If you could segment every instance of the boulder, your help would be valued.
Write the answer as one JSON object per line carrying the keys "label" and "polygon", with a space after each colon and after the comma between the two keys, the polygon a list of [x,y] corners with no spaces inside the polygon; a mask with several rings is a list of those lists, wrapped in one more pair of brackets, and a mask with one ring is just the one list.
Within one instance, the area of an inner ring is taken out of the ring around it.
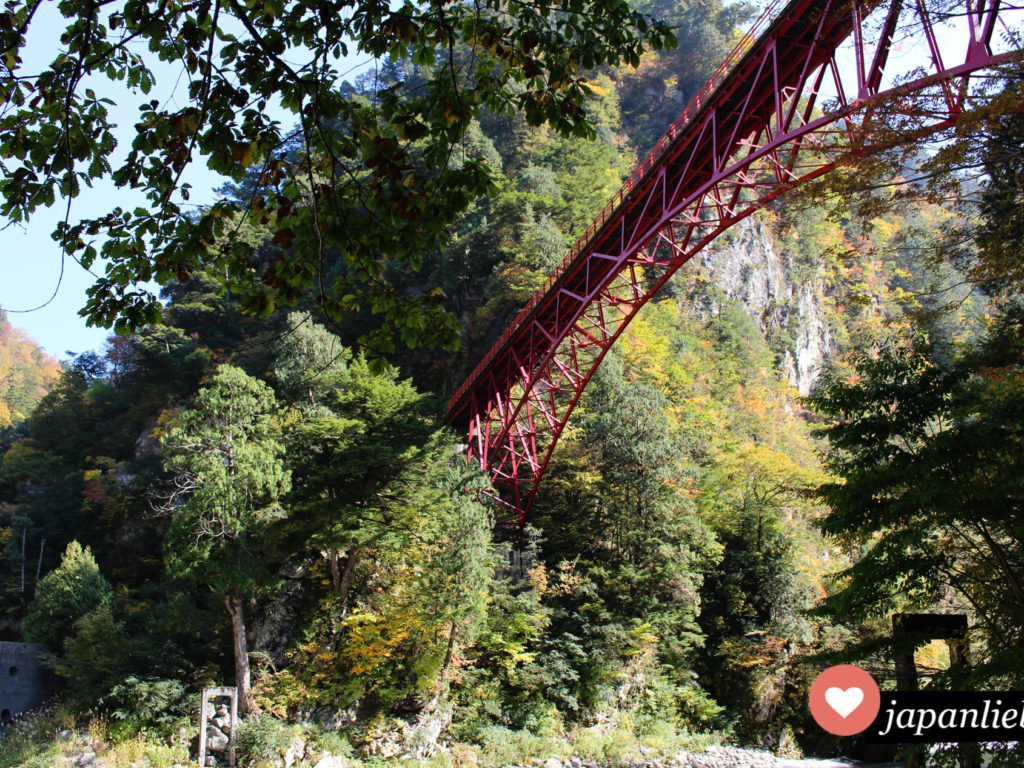
{"label": "boulder", "polygon": [[285,768],[290,768],[304,758],[306,743],[300,736],[294,736],[284,754],[284,764]]}
{"label": "boulder", "polygon": [[227,749],[229,742],[229,738],[221,729],[214,725],[209,725],[207,729],[207,750],[212,753],[219,753],[223,752]]}
{"label": "boulder", "polygon": [[344,757],[332,755],[330,752],[324,752],[319,761],[315,764],[314,768],[348,768],[347,762]]}

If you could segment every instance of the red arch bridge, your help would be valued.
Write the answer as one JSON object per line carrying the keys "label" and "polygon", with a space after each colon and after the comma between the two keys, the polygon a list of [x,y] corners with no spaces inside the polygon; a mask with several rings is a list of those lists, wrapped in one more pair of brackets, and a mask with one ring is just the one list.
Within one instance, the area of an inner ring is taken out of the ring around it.
{"label": "red arch bridge", "polygon": [[642,162],[450,399],[449,422],[469,428],[469,456],[490,474],[500,507],[499,522],[525,521],[557,440],[580,396],[603,357],[634,316],[675,271],[723,231],[792,188],[857,157],[929,136],[952,126],[973,107],[971,74],[1020,59],[1021,53],[1007,25],[1013,10],[998,0],[921,0],[775,0]]}

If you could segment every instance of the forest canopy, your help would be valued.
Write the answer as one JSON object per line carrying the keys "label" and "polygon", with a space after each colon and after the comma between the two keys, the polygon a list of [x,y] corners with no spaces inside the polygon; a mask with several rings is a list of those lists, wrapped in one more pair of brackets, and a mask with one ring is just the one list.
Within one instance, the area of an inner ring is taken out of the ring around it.
{"label": "forest canopy", "polygon": [[[9,215],[27,216],[87,161],[33,156],[28,142],[110,122],[101,98],[72,101],[68,121],[47,97],[75,81],[75,55],[110,57],[115,84],[154,89],[131,51],[148,43],[191,73],[191,108],[146,108],[125,170],[101,146],[98,173],[143,190],[157,206],[61,228],[71,251],[111,266],[93,299],[118,317],[127,301],[159,311],[159,322],[127,330],[19,394],[25,404],[0,435],[0,640],[46,640],[43,662],[59,679],[65,702],[34,743],[19,725],[0,736],[0,764],[57,765],[79,741],[50,738],[61,727],[92,728],[111,748],[145,750],[152,765],[186,763],[201,688],[236,683],[248,713],[239,736],[240,763],[283,760],[298,738],[310,748],[291,764],[309,768],[327,751],[357,767],[434,752],[435,764],[502,768],[579,755],[601,766],[650,764],[724,740],[788,756],[845,751],[810,719],[806,691],[820,670],[843,661],[869,668],[884,691],[895,687],[891,615],[906,611],[966,615],[969,665],[954,671],[942,649],[919,648],[923,685],[1019,690],[1024,630],[1020,472],[1024,429],[1024,329],[1017,250],[1024,122],[999,107],[1019,98],[1015,79],[988,81],[1005,99],[971,121],[966,160],[986,178],[964,178],[965,162],[947,164],[954,205],[911,180],[944,158],[911,148],[833,174],[843,182],[882,180],[868,189],[770,205],[720,237],[672,278],[606,353],[553,454],[526,529],[495,531],[486,475],[465,458],[465,438],[443,422],[443,395],[474,363],[622,182],[637,152],[648,146],[728,50],[744,8],[653,0],[635,6],[676,23],[677,49],[639,55],[639,44],[668,42],[625,6],[520,4],[483,6],[479,20],[457,5],[345,5],[325,22],[356,33],[382,66],[351,84],[330,80],[331,50],[305,34],[327,7],[203,2],[97,7],[68,0],[70,55],[40,81],[8,78],[7,141],[6,194],[24,196]],[[206,159],[232,177],[219,204],[195,218],[175,191],[180,164]],[[299,124],[289,133],[264,114],[261,76],[277,80]],[[602,56],[629,66],[587,68],[584,20],[604,23]],[[459,319],[462,352],[426,349],[374,357],[394,344],[446,344]],[[131,292],[136,267],[164,283],[161,306]],[[36,352],[0,345],[0,377]],[[32,6],[8,6],[7,34],[33,23]],[[253,105],[222,103],[232,88],[245,90]],[[434,221],[435,206],[454,202],[450,220]],[[0,323],[0,341],[24,338]],[[293,63],[321,45],[308,67]]]}

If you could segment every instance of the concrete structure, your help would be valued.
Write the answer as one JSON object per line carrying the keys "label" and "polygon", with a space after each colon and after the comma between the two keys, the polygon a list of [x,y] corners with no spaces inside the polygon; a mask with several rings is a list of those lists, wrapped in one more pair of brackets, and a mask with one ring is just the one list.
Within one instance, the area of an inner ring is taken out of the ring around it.
{"label": "concrete structure", "polygon": [[0,642],[0,722],[6,722],[15,715],[40,706],[45,700],[52,690],[51,676],[40,665],[39,654],[45,647],[41,645],[12,642]]}
{"label": "concrete structure", "polygon": [[198,760],[200,768],[218,765],[219,761],[214,754],[223,756],[230,768],[236,765],[235,745],[238,721],[237,700],[237,687],[204,688],[201,699],[199,751]]}

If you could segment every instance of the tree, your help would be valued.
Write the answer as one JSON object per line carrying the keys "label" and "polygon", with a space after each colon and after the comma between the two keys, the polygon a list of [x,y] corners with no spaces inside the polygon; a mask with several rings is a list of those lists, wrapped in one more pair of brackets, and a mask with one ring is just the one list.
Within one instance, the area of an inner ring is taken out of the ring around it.
{"label": "tree", "polygon": [[973,353],[953,359],[923,338],[883,346],[876,354],[857,355],[852,378],[827,378],[809,401],[830,422],[822,431],[832,445],[826,465],[843,480],[822,485],[819,493],[832,509],[820,524],[826,534],[847,546],[857,557],[825,604],[832,614],[847,620],[945,604],[970,614],[978,640],[972,640],[982,678],[1020,669],[1020,646],[1024,633],[1024,576],[1021,572],[1024,499],[1021,488],[1024,399],[1020,372],[1024,340],[1020,307],[1005,309],[988,335]]}
{"label": "tree", "polygon": [[[990,121],[980,158],[987,178],[981,185],[979,207],[981,220],[975,231],[979,254],[970,271],[970,277],[989,290],[1019,293],[1024,283],[1024,269],[1021,265],[1018,246],[1024,233],[1024,153],[1024,119],[1018,109],[995,115]],[[1004,94],[1018,98],[1024,86],[1024,78],[1018,73],[1007,85]]]}
{"label": "tree", "polygon": [[786,693],[797,687],[800,672],[795,660],[814,638],[813,625],[803,613],[813,607],[819,595],[803,561],[821,555],[801,518],[810,516],[806,507],[818,474],[796,463],[789,455],[766,446],[747,443],[734,452],[718,456],[701,477],[701,508],[724,551],[714,573],[705,578],[701,590],[701,625],[708,639],[702,657],[707,688],[717,701],[733,703],[738,716],[735,728],[747,738],[767,744],[774,729],[785,721]]}
{"label": "tree", "polygon": [[58,567],[39,581],[23,625],[23,636],[30,641],[47,643],[48,649],[42,657],[43,662],[62,678],[67,690],[83,700],[95,701],[119,681],[138,660],[139,640],[127,635],[123,624],[115,618],[112,584],[102,574],[90,549],[73,540],[68,546]]}
{"label": "tree", "polygon": [[224,364],[163,439],[167,466],[172,475],[171,488],[160,501],[160,509],[173,516],[165,541],[165,563],[171,572],[222,592],[232,621],[236,677],[241,712],[251,709],[251,687],[244,613],[245,599],[254,597],[271,582],[273,572],[266,558],[268,533],[286,514],[278,500],[289,490],[290,476],[282,461],[283,447],[278,439],[275,418],[276,402],[271,388],[237,368]]}
{"label": "tree", "polygon": [[67,547],[59,566],[42,578],[37,586],[23,626],[24,636],[30,641],[47,643],[56,651],[63,647],[64,640],[72,635],[75,622],[101,605],[110,601],[113,591],[111,585],[103,576],[89,548],[84,548],[76,541],[72,541]]}
{"label": "tree", "polygon": [[60,371],[59,363],[50,357],[19,329],[13,327],[7,320],[6,313],[0,308],[0,428],[22,421],[27,417],[43,396],[55,383]]}
{"label": "tree", "polygon": [[332,389],[343,378],[348,363],[352,356],[350,351],[342,345],[341,340],[321,326],[298,313],[289,313],[286,324],[293,330],[278,341],[273,350],[277,353],[272,367],[273,379],[278,385],[281,397],[285,402],[296,405],[307,412],[324,406]]}
{"label": "tree", "polygon": [[[392,349],[396,337],[409,346],[454,343],[458,325],[433,292],[398,292],[387,278],[392,271],[419,272],[424,255],[445,241],[448,228],[473,199],[490,190],[492,172],[481,159],[451,160],[472,119],[485,110],[504,114],[521,109],[532,124],[548,123],[562,133],[593,134],[586,108],[589,71],[603,64],[637,63],[644,48],[674,44],[669,27],[631,10],[626,0],[595,0],[567,5],[556,1],[392,4],[362,0],[246,4],[237,0],[138,0],[110,6],[90,0],[72,0],[58,6],[67,24],[52,64],[39,73],[23,71],[22,59],[40,2],[8,0],[0,17],[0,101],[7,105],[0,119],[2,214],[18,222],[100,180],[146,195],[146,205],[59,226],[55,234],[65,252],[87,267],[106,262],[82,312],[90,323],[125,331],[160,318],[161,306],[143,284],[152,279],[163,286],[209,268],[255,312],[270,313],[276,304],[293,304],[308,290],[332,318],[360,310],[381,316],[383,325],[365,341],[376,350]],[[146,56],[184,63],[187,95],[178,109],[165,108],[158,99],[142,102],[129,154],[119,169],[111,166],[117,144],[108,108],[113,102],[85,85],[103,76],[140,100],[159,84]],[[244,202],[225,198],[194,214],[186,209],[189,191],[181,179],[188,165],[200,159],[247,189]],[[361,90],[344,87],[336,60],[350,53],[383,62]],[[275,101],[296,116],[297,125],[290,132],[266,112]]]}

